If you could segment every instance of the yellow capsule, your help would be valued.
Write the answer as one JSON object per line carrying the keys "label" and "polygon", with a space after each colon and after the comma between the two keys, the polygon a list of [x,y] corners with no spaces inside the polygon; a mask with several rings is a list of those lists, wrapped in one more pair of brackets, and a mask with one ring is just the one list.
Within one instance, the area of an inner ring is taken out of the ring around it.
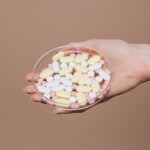
{"label": "yellow capsule", "polygon": [[94,64],[100,61],[101,57],[99,55],[95,55],[91,57],[88,61],[89,64]]}
{"label": "yellow capsule", "polygon": [[76,72],[73,74],[72,81],[74,83],[76,83],[80,80],[82,76],[81,72]]}
{"label": "yellow capsule", "polygon": [[70,56],[64,56],[66,57],[61,57],[60,60],[61,63],[70,63],[74,61],[74,57]]}
{"label": "yellow capsule", "polygon": [[63,91],[58,91],[56,92],[56,96],[60,97],[61,98],[69,98],[70,96],[70,92],[65,91],[61,90]]}
{"label": "yellow capsule", "polygon": [[88,68],[86,67],[84,67],[80,65],[76,65],[75,68],[75,70],[82,73],[86,73],[88,70]]}
{"label": "yellow capsule", "polygon": [[63,53],[62,51],[58,53],[52,57],[53,62],[54,61],[57,61],[62,57],[65,55],[64,52]]}
{"label": "yellow capsule", "polygon": [[55,106],[66,108],[69,108],[71,104],[72,103],[68,100],[70,99],[59,98],[55,100]]}
{"label": "yellow capsule", "polygon": [[75,63],[80,63],[87,60],[89,56],[89,54],[87,53],[82,53],[82,54],[76,57],[75,59]]}
{"label": "yellow capsule", "polygon": [[59,71],[60,76],[61,74],[62,76],[72,72],[73,70],[74,69],[70,67],[67,67],[62,69]]}
{"label": "yellow capsule", "polygon": [[45,79],[52,75],[53,75],[53,70],[48,68],[47,68],[43,70],[42,71],[40,74],[40,78]]}
{"label": "yellow capsule", "polygon": [[78,84],[81,85],[82,85],[86,84],[89,79],[88,75],[87,74],[83,74],[81,78],[78,80]]}
{"label": "yellow capsule", "polygon": [[77,100],[80,106],[85,106],[87,103],[86,98],[84,94],[85,93],[80,92],[78,93],[76,93]]}
{"label": "yellow capsule", "polygon": [[78,92],[90,92],[91,91],[91,87],[87,86],[77,86],[77,88],[76,88]]}
{"label": "yellow capsule", "polygon": [[99,92],[100,90],[100,85],[98,81],[94,80],[92,83],[92,91],[95,92]]}

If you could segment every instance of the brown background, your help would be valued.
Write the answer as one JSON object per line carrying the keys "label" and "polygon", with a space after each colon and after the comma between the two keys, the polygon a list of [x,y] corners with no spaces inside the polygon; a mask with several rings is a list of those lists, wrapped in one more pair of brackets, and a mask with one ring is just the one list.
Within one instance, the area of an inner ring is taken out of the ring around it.
{"label": "brown background", "polygon": [[150,0],[0,0],[0,43],[1,93],[0,116],[1,120],[0,125],[0,150],[25,150],[29,149],[36,150],[60,150],[111,150],[150,150],[150,88],[149,81],[128,93],[114,98],[108,102],[95,107],[84,113],[58,116],[51,113],[51,108],[45,105],[33,103],[28,96],[22,93],[22,89],[26,84],[24,77],[26,73],[31,71],[34,64],[38,57],[49,49],[75,41],[80,41],[95,38],[119,38],[124,39],[130,42],[141,43],[150,43]]}

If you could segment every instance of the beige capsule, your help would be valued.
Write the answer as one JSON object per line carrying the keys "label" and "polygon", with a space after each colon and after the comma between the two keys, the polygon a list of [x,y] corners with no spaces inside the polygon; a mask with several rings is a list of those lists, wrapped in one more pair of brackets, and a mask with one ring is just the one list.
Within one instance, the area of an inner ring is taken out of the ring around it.
{"label": "beige capsule", "polygon": [[83,73],[87,73],[88,72],[88,68],[86,67],[84,67],[80,65],[76,65],[75,68],[76,71]]}
{"label": "beige capsule", "polygon": [[91,87],[87,86],[77,86],[76,90],[79,92],[90,92],[91,91]]}
{"label": "beige capsule", "polygon": [[56,92],[56,96],[62,98],[69,98],[71,96],[70,92],[65,91],[61,90]]}
{"label": "beige capsule", "polygon": [[68,67],[61,69],[59,72],[59,73],[62,77],[63,76],[67,74],[72,72],[73,70],[73,68],[69,67]]}
{"label": "beige capsule", "polygon": [[81,78],[82,77],[82,73],[80,72],[76,72],[73,74],[72,81],[73,83],[77,83]]}
{"label": "beige capsule", "polygon": [[77,100],[79,105],[81,106],[85,106],[87,103],[86,97],[85,97],[84,93],[80,92],[76,94]]}
{"label": "beige capsule", "polygon": [[80,63],[87,60],[89,56],[89,54],[87,53],[82,53],[82,54],[77,56],[75,59],[75,63]]}
{"label": "beige capsule", "polygon": [[92,85],[92,91],[95,92],[99,92],[101,90],[99,82],[95,80],[93,80]]}
{"label": "beige capsule", "polygon": [[83,74],[81,78],[78,80],[78,84],[81,85],[85,85],[89,79],[89,76],[87,74]]}
{"label": "beige capsule", "polygon": [[64,56],[66,57],[61,57],[60,60],[61,63],[69,63],[74,62],[74,57],[70,56]]}
{"label": "beige capsule", "polygon": [[53,76],[53,70],[49,68],[47,68],[43,70],[42,71],[40,74],[40,78],[45,79],[51,76],[52,74]]}
{"label": "beige capsule", "polygon": [[100,61],[101,59],[102,58],[98,55],[95,55],[91,57],[88,61],[89,64],[91,65],[96,63]]}
{"label": "beige capsule", "polygon": [[53,62],[54,61],[57,61],[66,54],[63,53],[65,52],[60,52],[58,53],[52,57]]}
{"label": "beige capsule", "polygon": [[62,98],[59,98],[55,99],[55,106],[66,108],[69,108],[71,105],[71,101],[70,103],[69,99]]}

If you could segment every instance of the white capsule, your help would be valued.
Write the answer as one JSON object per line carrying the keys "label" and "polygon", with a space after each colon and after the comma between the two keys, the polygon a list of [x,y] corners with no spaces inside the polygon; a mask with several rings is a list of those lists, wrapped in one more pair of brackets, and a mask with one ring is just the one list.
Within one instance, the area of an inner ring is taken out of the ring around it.
{"label": "white capsule", "polygon": [[96,93],[94,92],[90,92],[89,95],[90,98],[95,98],[96,97]]}
{"label": "white capsule", "polygon": [[66,78],[65,77],[61,77],[60,80],[61,83],[64,83]]}
{"label": "white capsule", "polygon": [[87,67],[88,65],[89,64],[85,61],[81,62],[81,64],[83,67]]}
{"label": "white capsule", "polygon": [[65,85],[61,84],[60,83],[59,88],[60,90],[64,90],[66,88]]}
{"label": "white capsule", "polygon": [[59,74],[55,74],[57,75],[54,75],[54,79],[56,80],[60,80],[61,76]]}
{"label": "white capsule", "polygon": [[53,92],[59,91],[65,89],[65,86],[61,84],[60,85],[54,86],[52,89]]}
{"label": "white capsule", "polygon": [[68,79],[72,79],[73,75],[69,73],[65,75],[65,78]]}
{"label": "white capsule", "polygon": [[67,63],[61,63],[60,66],[62,68],[67,68],[68,67]]}
{"label": "white capsule", "polygon": [[45,93],[50,93],[51,92],[51,88],[46,87]]}
{"label": "white capsule", "polygon": [[44,85],[49,88],[51,88],[60,84],[60,83],[59,79],[58,81],[56,80],[52,80],[54,81],[48,82]]}
{"label": "white capsule", "polygon": [[57,86],[53,87],[52,86],[52,91],[55,92],[57,91]]}
{"label": "white capsule", "polygon": [[39,92],[44,93],[46,88],[46,87],[39,85],[40,86],[36,86]]}
{"label": "white capsule", "polygon": [[58,61],[54,61],[52,64],[52,68],[58,67],[59,66],[59,62]]}
{"label": "white capsule", "polygon": [[67,90],[65,91],[72,92],[72,90],[73,90],[71,86],[68,86],[64,89]]}
{"label": "white capsule", "polygon": [[111,78],[111,77],[108,73],[103,70],[101,70],[98,72],[101,77],[105,80],[110,80]]}
{"label": "white capsule", "polygon": [[72,81],[66,78],[67,77],[62,77],[60,80],[61,83],[67,86],[68,86],[72,85]]}
{"label": "white capsule", "polygon": [[50,82],[53,81],[53,77],[51,76],[46,79],[49,83]]}
{"label": "white capsule", "polygon": [[94,71],[90,70],[92,71],[88,71],[88,75],[89,77],[93,77],[95,75]]}
{"label": "white capsule", "polygon": [[74,62],[70,62],[72,63],[69,63],[69,67],[74,68],[75,68],[76,64]]}
{"label": "white capsule", "polygon": [[48,82],[47,82],[45,86],[49,88],[51,88],[51,83],[52,81]]}
{"label": "white capsule", "polygon": [[59,62],[55,61],[52,63],[52,68],[54,72],[54,73],[58,73],[60,69],[59,64]]}
{"label": "white capsule", "polygon": [[48,93],[52,90],[50,88],[42,86],[37,86],[38,91],[42,93]]}
{"label": "white capsule", "polygon": [[59,73],[60,69],[58,65],[57,67],[53,68],[53,72],[55,73]]}
{"label": "white capsule", "polygon": [[53,87],[57,86],[61,83],[60,82],[56,80],[52,80],[54,81],[50,82],[50,86]]}
{"label": "white capsule", "polygon": [[98,82],[102,82],[103,80],[104,79],[100,76],[97,76],[96,79]]}
{"label": "white capsule", "polygon": [[72,81],[67,79],[62,83],[67,86],[72,86]]}
{"label": "white capsule", "polygon": [[86,83],[89,87],[92,83],[92,80],[90,79],[89,78],[86,82]]}
{"label": "white capsule", "polygon": [[94,70],[98,69],[102,67],[102,64],[98,63],[94,64],[89,66],[89,70]]}
{"label": "white capsule", "polygon": [[44,95],[42,95],[48,99],[50,99],[51,96],[50,93],[44,93]]}
{"label": "white capsule", "polygon": [[71,96],[69,100],[70,100],[71,103],[73,103],[77,102],[77,98],[75,96]]}

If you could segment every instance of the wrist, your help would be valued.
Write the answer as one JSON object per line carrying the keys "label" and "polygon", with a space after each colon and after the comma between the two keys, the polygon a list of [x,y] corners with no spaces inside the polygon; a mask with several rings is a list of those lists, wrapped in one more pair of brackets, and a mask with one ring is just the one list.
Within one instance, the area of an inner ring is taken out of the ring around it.
{"label": "wrist", "polygon": [[138,69],[141,71],[139,71],[139,75],[141,82],[142,82],[150,80],[150,45],[146,44],[133,44],[134,48],[133,50],[135,54],[135,56],[137,60],[140,64],[139,68],[140,67],[142,68]]}

